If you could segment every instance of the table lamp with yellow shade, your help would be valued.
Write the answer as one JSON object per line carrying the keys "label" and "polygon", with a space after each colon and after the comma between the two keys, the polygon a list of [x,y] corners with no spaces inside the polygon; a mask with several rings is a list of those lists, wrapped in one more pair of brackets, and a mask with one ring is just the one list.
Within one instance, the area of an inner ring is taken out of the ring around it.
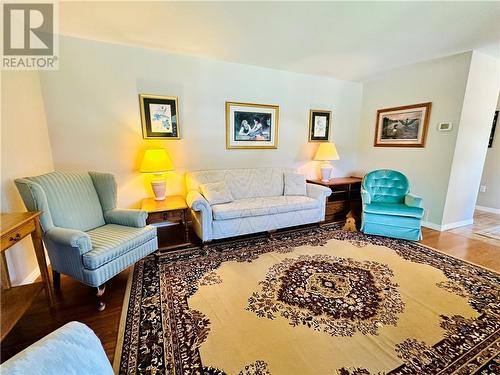
{"label": "table lamp with yellow shade", "polygon": [[155,196],[155,200],[162,201],[160,200],[165,200],[166,194],[166,181],[164,173],[173,170],[174,167],[169,155],[165,149],[151,149],[145,151],[140,168],[140,172],[153,174],[153,177],[151,181],[151,185]]}
{"label": "table lamp with yellow shade", "polygon": [[336,147],[334,143],[326,143],[321,143],[318,148],[314,157],[314,160],[323,161],[320,167],[321,169],[321,182],[328,182],[330,179],[332,174],[333,168],[329,161],[334,160],[339,160],[340,158],[337,151]]}

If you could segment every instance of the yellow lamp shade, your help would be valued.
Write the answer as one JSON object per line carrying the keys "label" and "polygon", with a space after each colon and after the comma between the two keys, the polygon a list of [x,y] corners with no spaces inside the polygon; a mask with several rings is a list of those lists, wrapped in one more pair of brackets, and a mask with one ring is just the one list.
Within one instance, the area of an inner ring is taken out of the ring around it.
{"label": "yellow lamp shade", "polygon": [[335,145],[334,143],[321,143],[316,152],[314,159],[315,160],[321,161],[338,160],[340,159]]}
{"label": "yellow lamp shade", "polygon": [[170,157],[165,149],[151,149],[145,151],[142,162],[140,168],[140,172],[145,173],[160,173],[168,171],[175,169],[174,168],[172,161]]}

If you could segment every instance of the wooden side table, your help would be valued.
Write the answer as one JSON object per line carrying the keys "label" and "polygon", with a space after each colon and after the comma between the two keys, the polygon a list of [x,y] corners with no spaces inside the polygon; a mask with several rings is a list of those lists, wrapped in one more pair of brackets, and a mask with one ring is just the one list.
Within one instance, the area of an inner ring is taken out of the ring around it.
{"label": "wooden side table", "polygon": [[359,223],[361,208],[361,185],[362,179],[358,177],[344,177],[340,178],[334,178],[326,182],[319,180],[307,180],[307,182],[324,186],[330,188],[333,193],[327,198],[325,212],[325,222],[329,222],[344,221],[348,212],[352,213],[357,223]]}
{"label": "wooden side table", "polygon": [[[2,274],[1,319],[1,339],[3,339],[14,326],[28,308],[41,289],[43,284],[49,305],[53,306],[53,296],[49,278],[42,239],[42,230],[39,221],[39,216],[43,213],[40,211],[35,212],[30,212],[1,214],[0,224],[1,232],[1,257],[0,262]],[[28,235],[31,235],[37,260],[41,275],[42,283],[37,283],[13,287],[11,287],[10,279],[5,259],[5,251]]]}
{"label": "wooden side table", "polygon": [[[148,213],[147,224],[172,223],[182,224],[184,229],[184,243],[167,246],[160,245],[160,250],[167,250],[178,247],[191,245],[189,238],[188,206],[183,196],[170,196],[162,201],[158,201],[153,198],[146,198],[142,200],[141,209]],[[163,242],[161,236],[159,236],[160,242]]]}

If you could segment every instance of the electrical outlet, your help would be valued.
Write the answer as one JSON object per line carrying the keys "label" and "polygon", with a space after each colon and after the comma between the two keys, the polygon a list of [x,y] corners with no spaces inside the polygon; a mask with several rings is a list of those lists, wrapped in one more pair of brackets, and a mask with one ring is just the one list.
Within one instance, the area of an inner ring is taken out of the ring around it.
{"label": "electrical outlet", "polygon": [[487,188],[486,185],[481,185],[480,188],[480,192],[482,193],[486,192]]}

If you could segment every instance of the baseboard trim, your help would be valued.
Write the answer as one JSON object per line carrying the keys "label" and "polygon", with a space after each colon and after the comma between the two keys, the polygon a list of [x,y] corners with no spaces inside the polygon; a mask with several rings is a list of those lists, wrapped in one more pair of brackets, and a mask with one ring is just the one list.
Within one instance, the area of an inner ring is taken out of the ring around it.
{"label": "baseboard trim", "polygon": [[475,207],[476,211],[477,210],[491,213],[500,214],[500,209],[485,206],[477,205]]}
{"label": "baseboard trim", "polygon": [[473,219],[468,219],[461,221],[447,224],[443,225],[440,225],[426,221],[423,221],[421,225],[428,228],[439,231],[445,231],[459,227],[463,226],[472,225],[473,223]]}
{"label": "baseboard trim", "polygon": [[442,231],[442,229],[441,225],[436,224],[431,222],[426,221],[422,221],[421,225],[427,228],[439,231]]}
{"label": "baseboard trim", "polygon": [[444,231],[452,229],[459,227],[470,225],[472,225],[474,221],[473,222],[473,218],[472,218],[470,219],[469,219],[457,222],[442,225],[442,231]]}

